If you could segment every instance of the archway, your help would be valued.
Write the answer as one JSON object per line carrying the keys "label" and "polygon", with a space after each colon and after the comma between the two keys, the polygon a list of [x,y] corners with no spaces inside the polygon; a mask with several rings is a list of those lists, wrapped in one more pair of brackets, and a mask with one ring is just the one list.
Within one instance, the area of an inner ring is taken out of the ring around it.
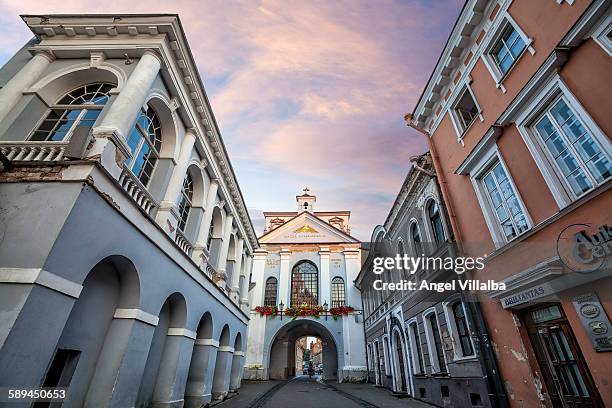
{"label": "archway", "polygon": [[295,343],[295,368],[296,376],[308,374],[308,368],[311,367],[316,374],[320,374],[319,370],[323,366],[322,355],[323,357],[322,346],[323,341],[320,337],[308,335],[297,339]]}
{"label": "archway", "polygon": [[316,337],[320,338],[322,342],[323,379],[336,379],[338,368],[338,351],[336,343],[331,333],[321,323],[308,319],[300,319],[288,323],[277,332],[271,344],[268,355],[268,374],[270,379],[287,379],[296,375],[295,346],[297,340],[305,336]]}
{"label": "archway", "polygon": [[212,381],[216,359],[216,353],[215,344],[213,338],[213,321],[212,316],[208,311],[202,316],[197,329],[188,375],[185,393],[185,408],[198,408],[210,401],[211,397]]}
{"label": "archway", "polygon": [[126,332],[128,338],[131,326],[122,324],[115,317],[116,309],[133,309],[139,307],[139,280],[137,272],[131,261],[122,256],[111,256],[104,259],[91,269],[84,281],[81,293],[74,305],[58,341],[54,357],[50,363],[43,382],[44,387],[68,387],[67,396],[65,402],[70,405],[79,406],[103,400],[113,393],[114,380],[118,374],[120,364],[127,347]]}

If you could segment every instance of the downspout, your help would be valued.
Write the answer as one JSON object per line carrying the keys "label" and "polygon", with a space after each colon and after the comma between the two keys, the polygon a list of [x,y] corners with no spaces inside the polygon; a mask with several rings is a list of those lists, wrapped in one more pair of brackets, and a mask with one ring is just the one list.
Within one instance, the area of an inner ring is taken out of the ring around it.
{"label": "downspout", "polygon": [[[491,345],[487,327],[478,297],[470,291],[462,292],[460,294],[464,305],[467,305],[466,311],[476,328],[475,332],[472,332],[472,337],[476,339],[477,357],[482,368],[490,401],[493,408],[508,408],[509,404],[501,378],[496,357]],[[412,120],[412,114],[408,113],[404,118],[408,126],[422,134],[426,137],[436,174],[432,176],[435,182],[436,188],[443,199],[440,206],[447,211],[455,238],[457,244],[458,254],[463,254],[462,237],[457,221],[452,198],[448,193],[447,186],[439,161],[436,149],[428,132],[418,127]],[[416,170],[425,170],[415,165]]]}

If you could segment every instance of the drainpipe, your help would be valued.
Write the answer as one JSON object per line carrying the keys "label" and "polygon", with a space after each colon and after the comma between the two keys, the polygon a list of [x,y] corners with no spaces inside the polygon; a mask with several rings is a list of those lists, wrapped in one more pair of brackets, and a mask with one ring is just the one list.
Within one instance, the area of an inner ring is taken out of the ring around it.
{"label": "drainpipe", "polygon": [[[509,404],[501,378],[496,357],[491,345],[487,327],[478,298],[473,292],[459,292],[464,305],[467,305],[466,312],[476,328],[471,337],[476,337],[477,355],[480,364],[483,370],[489,398],[493,408],[508,408]],[[412,113],[407,113],[404,118],[408,126],[422,134],[426,137],[436,174],[432,176],[434,180],[438,193],[443,198],[441,206],[448,214],[457,245],[459,254],[463,254],[462,239],[452,199],[448,193],[447,186],[439,161],[436,149],[428,132],[418,127],[412,120]],[[417,170],[426,171],[415,164]]]}

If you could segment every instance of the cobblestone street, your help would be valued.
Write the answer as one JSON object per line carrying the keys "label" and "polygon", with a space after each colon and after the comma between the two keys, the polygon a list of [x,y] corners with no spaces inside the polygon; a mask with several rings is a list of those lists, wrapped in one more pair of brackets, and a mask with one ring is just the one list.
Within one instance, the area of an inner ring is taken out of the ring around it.
{"label": "cobblestone street", "polygon": [[393,396],[389,390],[375,387],[371,384],[362,384],[327,382],[318,381],[317,377],[311,378],[304,375],[288,381],[243,381],[242,387],[236,396],[215,406],[219,408],[283,408],[287,407],[304,408],[316,407],[353,408],[361,407],[376,408],[426,408],[432,406],[427,404],[407,398],[398,398]]}

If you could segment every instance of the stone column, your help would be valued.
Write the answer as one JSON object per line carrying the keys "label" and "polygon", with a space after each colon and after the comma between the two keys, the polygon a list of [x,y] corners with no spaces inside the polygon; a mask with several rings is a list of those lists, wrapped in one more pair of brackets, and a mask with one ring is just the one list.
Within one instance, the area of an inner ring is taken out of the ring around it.
{"label": "stone column", "polygon": [[240,295],[240,278],[242,274],[242,260],[244,245],[244,240],[241,236],[237,239],[236,250],[236,259],[232,276],[230,296],[233,301],[238,304]]}
{"label": "stone column", "polygon": [[[265,345],[265,337],[266,319],[256,314],[251,314],[251,319],[248,326],[247,354],[244,377],[253,380],[262,380],[267,379],[266,367],[264,367],[263,356],[263,352]],[[255,284],[253,291],[252,301],[254,305],[263,305],[265,284],[264,278],[265,274],[265,267],[267,256],[267,251],[259,249],[254,252],[253,263],[252,279]]]}
{"label": "stone column", "polygon": [[223,228],[223,235],[221,247],[218,258],[216,268],[220,278],[217,282],[217,286],[221,287],[223,289],[227,285],[226,264],[228,256],[229,243],[233,228],[233,215],[229,213],[226,217],[225,224]]}
{"label": "stone column", "polygon": [[188,130],[185,134],[182,142],[178,160],[172,171],[171,177],[163,199],[160,204],[156,217],[156,222],[165,230],[173,236],[166,221],[169,220],[172,226],[173,231],[177,230],[178,221],[175,215],[171,217],[172,209],[176,206],[187,172],[189,161],[196,137],[194,131]]}
{"label": "stone column", "polygon": [[[289,249],[283,248],[280,253],[280,265],[279,288],[279,294],[278,305],[282,301],[285,306],[288,307],[290,306],[290,294],[291,278],[290,263],[291,253]],[[265,283],[262,279],[262,285],[266,286]]]}
{"label": "stone column", "polygon": [[328,247],[321,247],[319,252],[320,258],[320,265],[321,269],[320,278],[320,293],[319,304],[323,305],[326,301],[331,307],[331,292],[330,269],[330,252]]}
{"label": "stone column", "polygon": [[214,372],[219,344],[218,341],[211,339],[196,339],[192,356],[185,393],[185,408],[198,408],[210,402],[212,398],[211,394]]}
{"label": "stone column", "polygon": [[[345,380],[358,381],[365,379],[367,376],[367,371],[365,355],[365,341],[363,327],[363,315],[350,315],[342,318],[343,332],[343,340],[345,356],[344,361],[345,366],[342,369],[342,377],[339,381]],[[344,257],[346,274],[345,287],[347,304],[357,309],[361,309],[361,298],[359,290],[353,283],[357,276],[360,270],[360,250],[356,248],[349,248],[344,251]]]}
{"label": "stone column", "polygon": [[212,390],[212,399],[215,400],[223,399],[227,394],[229,390],[231,370],[232,358],[234,351],[233,347],[227,346],[219,346],[217,354],[217,358],[215,366]]}
{"label": "stone column", "polygon": [[208,252],[209,248],[206,248],[210,226],[211,225],[213,212],[216,201],[216,197],[219,185],[218,179],[212,179],[208,190],[204,215],[199,229],[198,234],[192,253],[192,259],[200,265],[208,261]]}
{"label": "stone column", "polygon": [[133,406],[137,403],[138,391],[147,360],[148,352],[158,320],[157,316],[155,316],[138,309],[116,309],[114,317],[108,332],[113,334],[114,342],[107,344],[106,342],[100,353],[92,380],[85,399],[85,406]]}
{"label": "stone column", "polygon": [[130,157],[131,153],[126,139],[147,97],[151,87],[161,67],[162,62],[161,57],[155,50],[145,50],[137,65],[118,95],[106,109],[106,112],[99,125],[93,129],[94,143],[87,154],[89,158],[94,157],[99,157],[102,164],[117,180],[121,173],[121,168],[117,163],[122,162],[125,157]]}
{"label": "stone column", "polygon": [[22,96],[24,91],[36,82],[55,58],[50,52],[42,51],[37,51],[34,55],[0,90],[0,124],[19,101]]}
{"label": "stone column", "polygon": [[104,116],[101,123],[94,130],[94,134],[110,132],[113,133],[125,142],[138,115],[140,109],[144,104],[153,83],[161,67],[162,61],[161,57],[156,51],[150,50],[145,50],[142,56],[122,89]]}
{"label": "stone column", "polygon": [[249,305],[249,277],[251,273],[251,268],[253,257],[247,254],[246,261],[245,259],[244,275],[240,283],[240,306],[244,311],[248,311]]}
{"label": "stone column", "polygon": [[182,405],[191,356],[196,336],[195,332],[182,328],[169,328],[165,342],[152,401],[151,406],[155,408],[158,407],[179,407],[175,402],[180,401]]}
{"label": "stone column", "polygon": [[244,352],[240,351],[234,351],[232,359],[230,383],[229,388],[230,392],[236,392],[240,388],[242,376],[244,355]]}

